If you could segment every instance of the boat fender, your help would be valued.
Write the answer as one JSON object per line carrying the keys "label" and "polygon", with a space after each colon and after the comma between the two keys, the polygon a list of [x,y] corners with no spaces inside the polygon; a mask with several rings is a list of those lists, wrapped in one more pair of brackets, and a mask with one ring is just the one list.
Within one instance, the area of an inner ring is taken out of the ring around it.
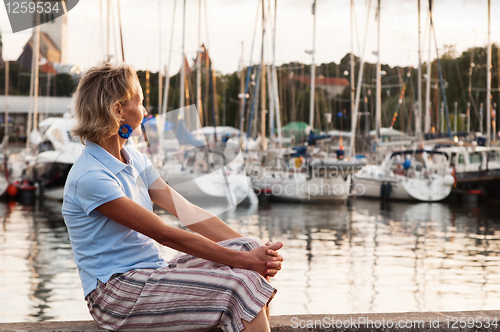
{"label": "boat fender", "polygon": [[389,199],[391,193],[392,187],[390,182],[386,182],[381,184],[381,190],[380,194],[381,198],[385,199]]}

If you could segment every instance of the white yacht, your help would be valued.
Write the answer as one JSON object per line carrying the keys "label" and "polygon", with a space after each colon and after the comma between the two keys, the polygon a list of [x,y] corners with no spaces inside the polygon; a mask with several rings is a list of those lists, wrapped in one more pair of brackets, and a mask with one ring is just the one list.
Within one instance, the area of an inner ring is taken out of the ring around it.
{"label": "white yacht", "polygon": [[25,151],[20,154],[9,159],[9,170],[12,175],[11,179],[26,181],[36,186],[40,189],[40,194],[53,199],[62,200],[65,182],[68,174],[74,163],[81,154],[84,147],[78,138],[73,137],[70,132],[70,128],[74,125],[74,118],[48,118],[40,123],[39,127],[42,132],[39,140],[32,151]]}
{"label": "white yacht", "polygon": [[275,200],[292,201],[306,203],[324,203],[347,200],[351,192],[351,175],[365,164],[360,161],[340,160],[336,158],[327,157],[304,160],[299,157],[291,157],[297,151],[290,149],[273,149],[262,152],[260,163],[249,164],[249,172],[252,179],[252,186],[259,195],[267,196]]}
{"label": "white yacht", "polygon": [[452,175],[452,170],[448,164],[449,157],[447,153],[437,151],[415,150],[407,150],[390,153],[386,155],[384,162],[380,165],[368,165],[363,168],[353,176],[353,186],[358,196],[391,199],[424,201],[428,202],[444,200],[451,192],[455,180]]}

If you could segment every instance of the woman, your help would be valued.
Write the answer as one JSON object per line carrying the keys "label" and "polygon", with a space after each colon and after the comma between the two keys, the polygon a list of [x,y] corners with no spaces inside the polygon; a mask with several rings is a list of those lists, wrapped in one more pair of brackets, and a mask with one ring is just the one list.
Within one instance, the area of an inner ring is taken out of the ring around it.
{"label": "woman", "polygon": [[[281,242],[263,245],[258,241],[243,237],[214,215],[188,202],[164,182],[146,158],[140,152],[123,147],[128,137],[140,134],[140,124],[147,112],[142,104],[143,95],[136,72],[128,66],[106,64],[91,69],[81,77],[76,93],[75,112],[77,124],[73,131],[86,145],[82,154],[73,166],[66,181],[62,211],[68,230],[76,262],[90,313],[99,326],[108,329],[127,329],[173,331],[207,330],[219,325],[225,331],[270,331],[263,307],[272,299],[276,290],[266,281],[280,270],[282,258],[277,252],[282,246]],[[178,217],[194,233],[169,226],[151,210],[153,202]],[[185,253],[165,263],[153,240]]]}

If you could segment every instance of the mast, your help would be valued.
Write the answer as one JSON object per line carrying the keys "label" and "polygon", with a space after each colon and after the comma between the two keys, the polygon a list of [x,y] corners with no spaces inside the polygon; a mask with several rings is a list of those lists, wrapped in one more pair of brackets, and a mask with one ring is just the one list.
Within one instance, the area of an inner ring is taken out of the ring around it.
{"label": "mast", "polygon": [[486,65],[487,73],[486,84],[487,88],[486,97],[486,146],[490,146],[491,138],[491,52],[490,29],[490,0],[488,0],[488,34],[487,57],[487,67]]}
{"label": "mast", "polygon": [[261,86],[261,126],[260,130],[261,136],[261,146],[262,150],[266,150],[267,146],[266,137],[266,132],[265,128],[266,124],[266,83],[265,79],[266,73],[266,68],[264,60],[264,53],[265,33],[266,27],[265,6],[265,0],[262,0],[262,41],[261,64],[261,81],[262,79]]}
{"label": "mast", "polygon": [[170,43],[169,54],[168,63],[165,70],[165,77],[166,79],[164,93],[164,100],[163,105],[162,114],[165,114],[167,110],[168,100],[168,94],[170,82],[170,78],[169,73],[171,61],[172,50],[172,46],[174,30],[175,16],[176,4],[177,0],[174,1],[174,2],[172,22],[171,31]]}
{"label": "mast", "polygon": [[201,44],[201,19],[202,5],[201,0],[199,0],[199,11],[198,34],[198,43],[197,48],[198,46],[196,65],[197,74],[196,79],[196,106],[198,111],[199,121],[200,124],[203,123],[203,117],[201,99],[201,63],[202,59]]}
{"label": "mast", "polygon": [[[427,70],[426,89],[426,93],[425,116],[425,123],[424,132],[429,134],[431,125],[430,112],[430,103],[431,81],[431,40],[432,30],[430,26],[429,25],[428,55]],[[432,3],[430,0],[429,5],[429,14],[432,10]]]}
{"label": "mast", "polygon": [[[33,94],[34,92],[33,117],[33,129],[36,130],[38,125],[38,101],[39,79],[39,69],[40,35],[40,25],[37,25],[35,29],[34,56],[34,89]],[[37,23],[39,19],[41,17],[37,14]]]}
{"label": "mast", "polygon": [[275,53],[276,49],[275,45],[276,39],[276,33],[277,27],[276,23],[277,17],[277,0],[275,0],[274,20],[273,43],[273,70],[272,74],[273,80],[273,91],[275,103],[276,120],[277,130],[278,142],[278,146],[281,147],[281,126],[280,107],[278,89],[277,77],[277,73],[275,63]]}
{"label": "mast", "polygon": [[[275,27],[273,23],[271,32],[272,34],[272,62],[270,66],[269,64],[267,70],[267,74],[269,97],[269,141],[273,146],[275,142],[274,137],[275,132],[274,127],[275,104],[274,101],[276,97],[274,93],[274,88],[273,72],[275,61],[275,38],[274,31]],[[269,1],[268,6],[268,15],[271,16],[271,1]],[[271,20],[269,20],[269,24],[271,24]],[[276,16],[273,17],[276,18]]]}
{"label": "mast", "polygon": [[182,62],[181,69],[180,88],[180,108],[183,108],[185,105],[185,28],[186,6],[186,0],[184,0],[183,5],[183,21],[182,42]]}
{"label": "mast", "polygon": [[380,15],[380,0],[378,0],[377,11],[378,24],[377,37],[377,54],[376,77],[376,127],[376,139],[377,143],[380,142],[380,138],[381,116],[381,74],[380,51],[380,24],[381,20]]}
{"label": "mast", "polygon": [[[239,77],[240,81],[240,92],[238,96],[239,98],[239,106],[241,114],[240,113],[240,118],[243,118],[243,116],[244,100],[246,99],[245,92],[245,85],[244,78],[245,80],[244,55],[244,42],[241,42],[241,48],[240,69]],[[240,135],[243,130],[243,124],[242,121],[239,125]]]}
{"label": "mast", "polygon": [[[357,120],[358,116],[357,111],[359,107],[361,89],[359,88],[356,91],[355,104],[352,116],[351,131],[350,148],[348,152],[351,159],[354,157],[355,143],[355,133],[357,125]],[[371,0],[370,0],[368,7],[367,20],[365,29],[365,33],[362,52],[360,55],[360,67],[358,75],[358,82],[357,84],[360,88],[362,84],[364,61],[364,58],[368,28],[369,24]]]}
{"label": "mast", "polygon": [[122,61],[125,62],[124,52],[123,37],[121,19],[120,0],[117,0],[117,10],[119,26],[120,42],[121,47]]}
{"label": "mast", "polygon": [[312,6],[313,22],[313,47],[311,53],[312,58],[311,71],[311,87],[310,104],[309,125],[312,131],[314,127],[314,108],[315,86],[315,41],[316,19],[316,13],[315,15],[316,9],[316,0],[314,0],[314,2]]}
{"label": "mast", "polygon": [[[350,0],[351,22],[351,29],[350,33],[351,41],[350,64],[351,71],[350,78],[351,89],[350,93],[351,105],[351,118],[354,114],[355,102],[355,90],[354,79],[355,81],[354,75],[355,77],[354,68],[355,68],[354,63],[354,53],[353,55],[354,49],[354,0]],[[353,121],[354,119],[350,120]]]}
{"label": "mast", "polygon": [[418,140],[422,140],[421,133],[421,128],[422,106],[422,72],[421,49],[421,19],[420,0],[418,0],[418,84],[418,106],[416,122],[415,129],[415,133]]}
{"label": "mast", "polygon": [[162,98],[163,86],[162,73],[161,68],[162,70],[162,44],[161,23],[161,0],[158,1],[159,9],[159,59],[158,80],[158,114],[161,114],[162,104]]}
{"label": "mast", "polygon": [[107,0],[107,61],[105,62],[109,62],[111,58],[111,47],[110,28],[110,19],[111,13],[110,15],[111,9],[110,10],[111,4],[111,0]]}
{"label": "mast", "polygon": [[4,121],[5,119],[4,137],[2,142],[2,146],[5,150],[6,149],[8,144],[8,137],[9,139],[8,132],[8,112],[9,106],[8,102],[9,88],[9,61],[5,61],[5,110]]}

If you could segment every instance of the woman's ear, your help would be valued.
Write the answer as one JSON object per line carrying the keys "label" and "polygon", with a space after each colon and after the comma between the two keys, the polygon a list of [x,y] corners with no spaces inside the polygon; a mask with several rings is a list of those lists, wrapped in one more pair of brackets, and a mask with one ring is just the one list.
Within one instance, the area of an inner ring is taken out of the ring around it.
{"label": "woman's ear", "polygon": [[118,116],[122,117],[122,107],[121,103],[117,102],[113,105],[113,110]]}

